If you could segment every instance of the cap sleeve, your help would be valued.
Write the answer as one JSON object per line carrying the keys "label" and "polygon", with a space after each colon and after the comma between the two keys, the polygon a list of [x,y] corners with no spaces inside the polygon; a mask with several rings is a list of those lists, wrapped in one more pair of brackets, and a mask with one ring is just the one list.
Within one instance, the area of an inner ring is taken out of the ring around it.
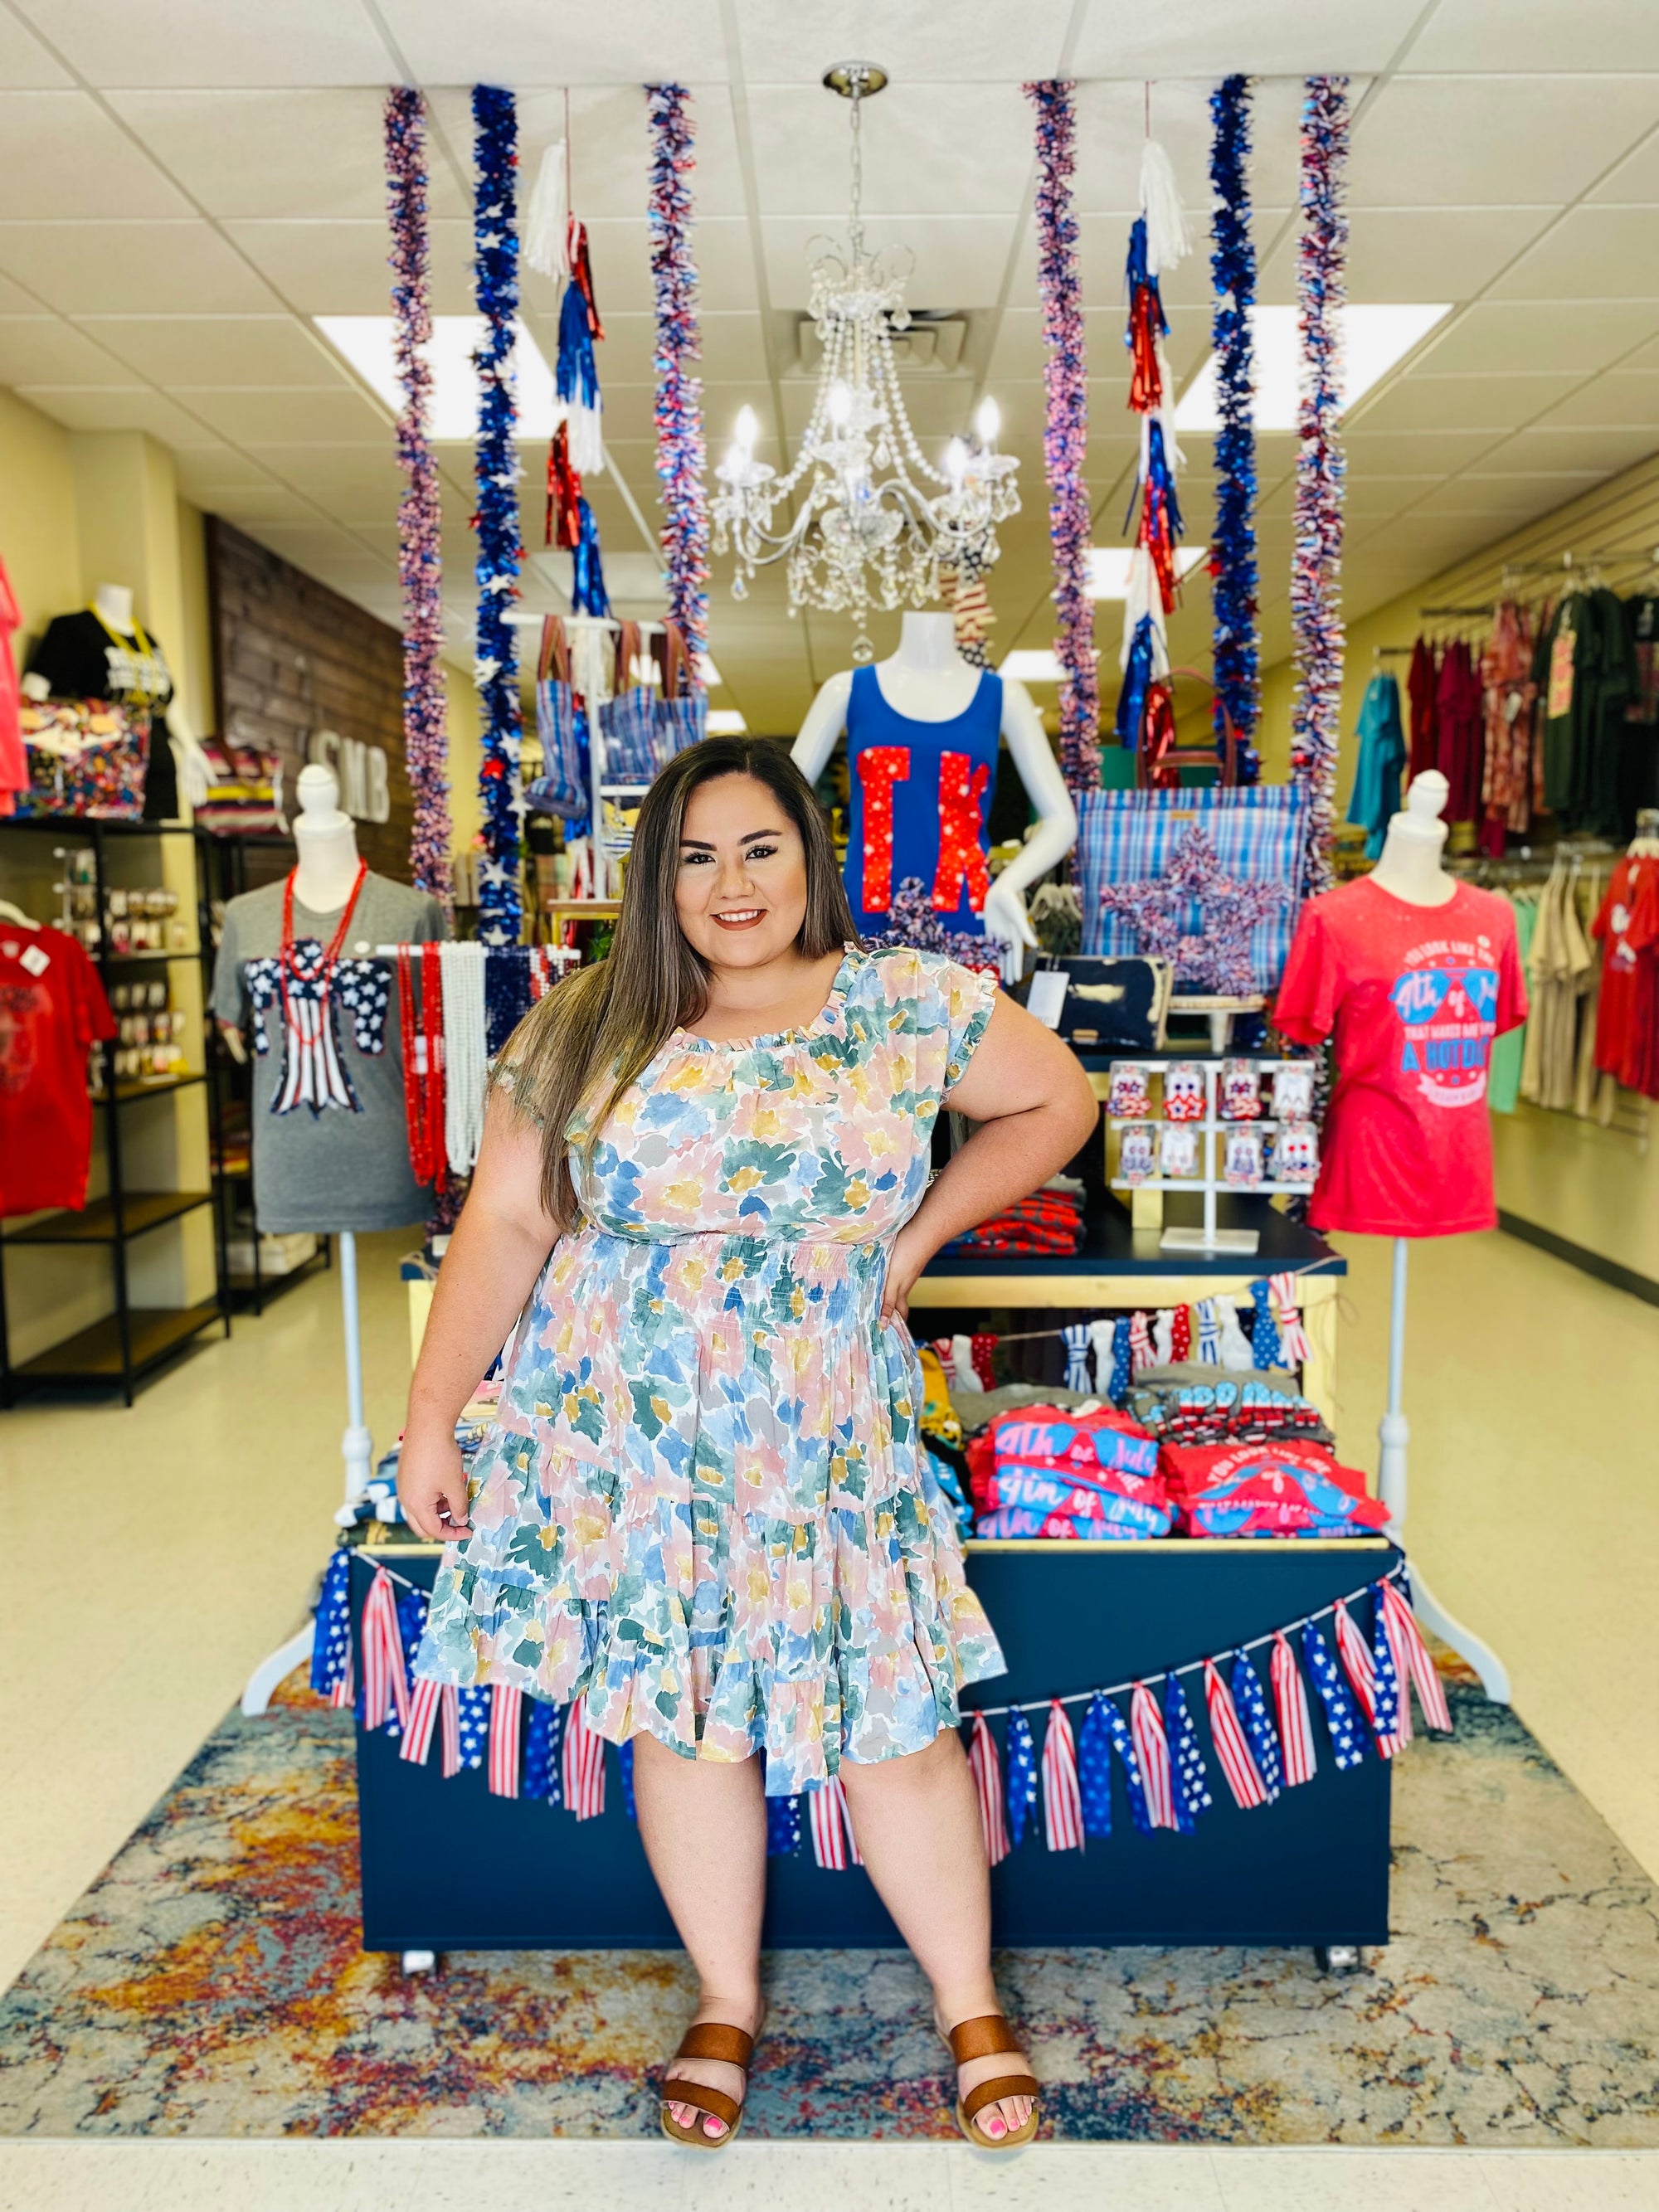
{"label": "cap sleeve", "polygon": [[1342,979],[1337,950],[1316,901],[1304,908],[1285,965],[1273,1010],[1273,1026],[1291,1041],[1310,1046],[1321,1044],[1334,1027]]}
{"label": "cap sleeve", "polygon": [[944,962],[940,981],[945,1003],[946,1054],[943,1087],[947,1091],[960,1082],[989,1021],[998,997],[999,980],[993,972],[973,969],[953,961]]}

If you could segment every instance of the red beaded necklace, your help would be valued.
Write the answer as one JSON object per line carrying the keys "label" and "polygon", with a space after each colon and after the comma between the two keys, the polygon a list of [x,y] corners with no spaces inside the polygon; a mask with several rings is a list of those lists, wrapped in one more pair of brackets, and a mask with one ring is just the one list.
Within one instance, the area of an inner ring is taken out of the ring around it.
{"label": "red beaded necklace", "polygon": [[[445,1166],[445,1085],[441,957],[439,945],[427,942],[417,948],[404,945],[398,948],[399,1007],[406,1119],[411,1167],[416,1183],[435,1187]],[[421,963],[420,1019],[417,1030],[414,999],[412,957],[418,949]]]}
{"label": "red beaded necklace", "polygon": [[289,981],[318,985],[319,1000],[326,1006],[332,975],[343,948],[350,921],[368,871],[366,860],[360,859],[351,888],[331,942],[319,951],[315,964],[308,965],[301,959],[295,939],[293,918],[298,868],[290,871],[284,884],[282,934],[278,958],[280,993],[285,1028],[294,1028],[289,1001]]}

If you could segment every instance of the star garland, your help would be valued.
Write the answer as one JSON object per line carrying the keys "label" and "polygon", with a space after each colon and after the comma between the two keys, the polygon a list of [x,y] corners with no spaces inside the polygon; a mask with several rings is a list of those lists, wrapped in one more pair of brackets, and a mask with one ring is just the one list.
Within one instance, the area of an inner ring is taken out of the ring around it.
{"label": "star garland", "polygon": [[692,659],[692,682],[702,686],[702,660],[707,646],[709,532],[701,380],[688,366],[701,357],[697,312],[698,275],[690,251],[691,189],[695,157],[689,93],[681,84],[664,83],[646,88],[652,149],[648,210],[656,319],[655,345],[657,461],[664,514],[661,538],[667,568],[667,613],[684,635]]}
{"label": "star garland", "polygon": [[1299,199],[1303,219],[1297,252],[1298,319],[1303,351],[1291,597],[1295,684],[1291,729],[1291,779],[1309,790],[1311,803],[1304,883],[1310,896],[1331,887],[1344,640],[1340,605],[1344,459],[1336,422],[1341,403],[1341,310],[1344,303],[1347,225],[1341,198],[1348,139],[1347,79],[1341,76],[1310,76],[1306,84],[1302,120]]}
{"label": "star garland", "polygon": [[404,402],[396,424],[398,459],[406,480],[399,510],[399,568],[403,621],[404,753],[415,802],[410,860],[414,886],[434,896],[453,914],[451,831],[442,649],[441,506],[438,472],[429,439],[430,369],[422,349],[431,341],[424,118],[422,95],[410,87],[389,91],[383,117],[391,237],[395,361]]}
{"label": "star garland", "polygon": [[1249,786],[1260,781],[1261,762],[1255,741],[1260,711],[1257,550],[1254,514],[1257,482],[1254,413],[1255,386],[1252,314],[1255,299],[1256,259],[1251,233],[1248,164],[1251,150],[1249,78],[1236,74],[1226,77],[1210,96],[1213,131],[1209,170],[1213,198],[1212,269],[1214,299],[1212,329],[1219,426],[1215,443],[1216,501],[1209,556],[1213,617],[1214,726],[1218,756],[1224,757],[1227,720],[1237,734],[1239,782]]}
{"label": "star garland", "polygon": [[[1171,962],[1177,981],[1196,990],[1232,996],[1253,995],[1255,987],[1249,942],[1252,931],[1291,897],[1289,886],[1268,882],[1249,882],[1224,875],[1208,832],[1196,824],[1186,832],[1160,878],[1105,886],[1101,894],[1101,906],[1121,917],[1135,931],[1139,954]],[[1189,932],[1187,920],[1194,905],[1202,911],[1202,928]]]}
{"label": "star garland", "polygon": [[939,953],[967,966],[1000,973],[999,944],[982,934],[948,929],[933,908],[927,887],[919,876],[904,878],[894,896],[885,932],[866,940],[872,949],[900,945]]}
{"label": "star garland", "polygon": [[1036,149],[1039,176],[1035,201],[1038,240],[1038,283],[1044,313],[1046,416],[1044,440],[1056,613],[1055,652],[1063,671],[1060,707],[1062,770],[1073,792],[1097,788],[1100,781],[1098,688],[1093,641],[1093,603],[1088,593],[1087,557],[1091,532],[1089,502],[1084,483],[1087,437],[1086,353],[1077,253],[1078,228],[1071,181],[1074,167],[1074,84],[1047,80],[1024,87],[1036,112]]}
{"label": "star garland", "polygon": [[475,129],[474,301],[485,328],[474,360],[479,380],[479,416],[475,458],[477,607],[475,672],[483,711],[479,787],[483,856],[478,862],[479,941],[489,946],[518,943],[522,922],[520,833],[524,808],[520,776],[520,716],[515,633],[506,618],[518,594],[522,552],[518,498],[519,465],[514,441],[516,408],[512,358],[519,302],[519,253],[515,178],[518,160],[516,104],[512,92],[479,84],[471,94]]}

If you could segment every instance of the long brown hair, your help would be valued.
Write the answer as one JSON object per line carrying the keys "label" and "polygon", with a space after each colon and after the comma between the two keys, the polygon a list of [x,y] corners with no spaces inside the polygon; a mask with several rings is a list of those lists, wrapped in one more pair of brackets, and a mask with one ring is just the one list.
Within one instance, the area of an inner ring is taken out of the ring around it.
{"label": "long brown hair", "polygon": [[545,996],[516,1029],[500,1059],[514,1103],[542,1126],[542,1202],[562,1231],[574,1224],[577,1206],[569,1154],[571,1141],[590,1152],[617,1100],[676,1027],[696,1019],[705,1006],[710,969],[678,927],[675,895],[685,808],[694,789],[720,777],[744,775],[764,785],[782,805],[801,837],[805,860],[806,902],[796,946],[806,959],[817,959],[859,938],[827,823],[810,785],[782,745],[762,738],[707,738],[676,755],[656,776],[640,807],[612,947],[608,958],[575,971]]}

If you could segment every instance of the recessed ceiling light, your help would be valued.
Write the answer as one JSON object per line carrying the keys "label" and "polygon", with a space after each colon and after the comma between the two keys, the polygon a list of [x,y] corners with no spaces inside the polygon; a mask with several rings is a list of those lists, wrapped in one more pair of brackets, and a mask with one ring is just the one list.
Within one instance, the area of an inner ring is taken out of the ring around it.
{"label": "recessed ceiling light", "polygon": [[[432,371],[431,435],[435,442],[471,442],[477,430],[477,378],[471,357],[483,341],[485,323],[475,316],[434,316],[433,337],[425,353]],[[331,316],[315,318],[317,329],[395,415],[402,406],[402,393],[396,373],[393,319],[390,317]],[[513,361],[516,368],[517,435],[526,440],[550,438],[561,412],[551,372],[534,338],[523,324],[518,321]]]}
{"label": "recessed ceiling light", "polygon": [[[1342,406],[1350,409],[1451,311],[1449,304],[1352,305],[1338,311],[1343,341]],[[1268,305],[1253,310],[1256,392],[1255,425],[1260,431],[1294,430],[1297,425],[1301,361],[1297,307]],[[1176,430],[1211,434],[1219,428],[1215,391],[1215,356],[1211,354],[1176,407]]]}
{"label": "recessed ceiling light", "polygon": [[711,709],[707,715],[707,733],[710,735],[747,735],[747,723],[740,709]]}
{"label": "recessed ceiling light", "polygon": [[[1127,597],[1130,564],[1133,549],[1130,547],[1090,547],[1088,554],[1088,594],[1095,600],[1122,600]],[[1207,546],[1182,546],[1176,548],[1176,564],[1177,577],[1183,577],[1204,562],[1207,556]]]}
{"label": "recessed ceiling light", "polygon": [[1030,684],[1059,684],[1064,672],[1053,649],[1017,649],[1007,653],[1000,665],[998,672],[1004,678]]}

